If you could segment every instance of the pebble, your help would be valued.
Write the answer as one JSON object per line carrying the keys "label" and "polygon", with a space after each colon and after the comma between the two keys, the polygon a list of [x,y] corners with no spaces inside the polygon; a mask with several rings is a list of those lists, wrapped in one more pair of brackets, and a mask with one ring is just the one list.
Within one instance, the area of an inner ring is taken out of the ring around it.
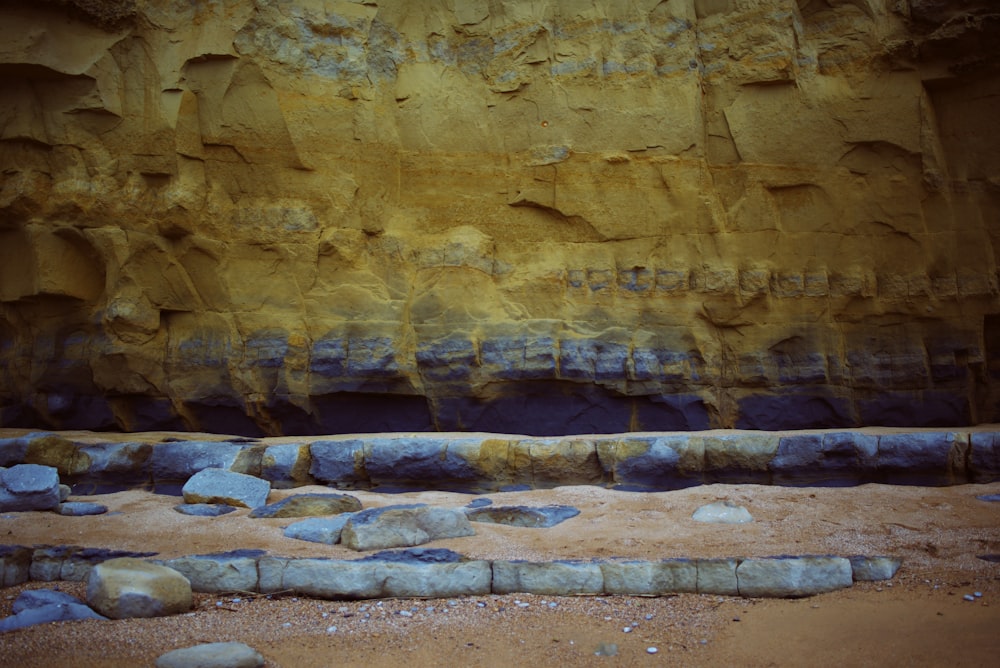
{"label": "pebble", "polygon": [[559,605],[555,602],[550,602],[549,604],[548,602],[548,607],[553,609],[557,607]]}
{"label": "pebble", "polygon": [[627,627],[623,627],[622,632],[625,633],[631,633],[633,629],[629,626],[625,626]]}
{"label": "pebble", "polygon": [[399,615],[405,617],[411,617],[413,616],[412,612],[406,610],[402,610],[398,612]]}
{"label": "pebble", "polygon": [[335,626],[329,626],[326,630],[327,633],[336,633],[339,627]]}
{"label": "pebble", "polygon": [[649,654],[655,654],[658,652],[658,648],[654,646],[649,646],[651,647],[647,647],[646,652]]}
{"label": "pebble", "polygon": [[967,601],[975,601],[976,597],[970,594],[963,595],[963,599]]}
{"label": "pebble", "polygon": [[644,619],[648,621],[653,619],[655,615],[651,614],[646,614]]}
{"label": "pebble", "polygon": [[983,596],[982,592],[978,591],[977,591],[973,593],[976,598],[980,598]]}

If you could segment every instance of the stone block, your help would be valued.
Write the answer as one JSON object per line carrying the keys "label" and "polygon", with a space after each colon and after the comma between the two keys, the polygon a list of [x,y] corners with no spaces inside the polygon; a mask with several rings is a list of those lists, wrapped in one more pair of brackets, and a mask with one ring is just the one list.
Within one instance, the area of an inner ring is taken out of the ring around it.
{"label": "stone block", "polygon": [[701,483],[704,464],[704,441],[700,438],[679,434],[662,436],[631,436],[599,449],[602,454],[602,464],[611,474],[613,482],[617,485],[626,488],[661,490],[678,489]]}
{"label": "stone block", "polygon": [[820,434],[798,434],[780,437],[778,450],[769,465],[775,483],[801,485],[821,483],[838,485],[855,484],[875,480],[878,446],[878,436],[857,432],[835,432]]}
{"label": "stone block", "polygon": [[737,432],[703,437],[705,457],[705,479],[717,482],[732,483],[765,483],[769,481],[768,464],[777,451],[779,439],[777,435],[757,432]]}
{"label": "stone block", "polygon": [[231,552],[214,554],[188,556],[154,562],[173,569],[185,577],[190,583],[192,591],[212,593],[245,592],[253,592],[258,590],[258,575],[257,562],[265,553],[261,550],[236,550]]}
{"label": "stone block", "polygon": [[1000,478],[1000,432],[973,432],[970,436],[970,446],[969,471],[973,481],[978,483],[989,482]]}
{"label": "stone block", "polygon": [[155,664],[156,668],[262,668],[265,664],[265,659],[261,654],[246,644],[238,642],[220,642],[216,643],[206,643],[173,650],[159,656]]}
{"label": "stone block", "polygon": [[333,545],[340,542],[342,530],[353,513],[344,513],[331,517],[315,517],[293,523],[284,529],[283,535],[288,538]]}
{"label": "stone block", "polygon": [[886,434],[879,436],[878,457],[878,473],[883,481],[893,483],[928,484],[946,484],[958,477],[964,479],[965,450],[969,447],[965,435],[951,432],[910,432],[897,434]]}
{"label": "stone block", "polygon": [[518,593],[527,593],[564,596],[586,594],[599,594],[604,592],[603,574],[600,564],[596,563],[562,561],[548,562],[503,561],[493,561],[493,593],[499,594]]}
{"label": "stone block", "polygon": [[314,484],[315,480],[310,473],[311,461],[310,446],[296,443],[285,443],[266,447],[261,458],[261,477],[271,482],[273,486],[279,485]]}
{"label": "stone block", "polygon": [[868,556],[858,555],[849,557],[853,575],[853,580],[857,582],[864,581],[880,581],[892,579],[902,564],[901,559],[887,556]]}
{"label": "stone block", "polygon": [[365,468],[373,486],[393,488],[424,488],[427,480],[434,480],[449,486],[462,485],[474,487],[478,481],[479,475],[475,467],[467,458],[474,443],[467,443],[451,449],[452,438],[429,436],[389,438],[374,438],[366,440],[364,450]]}
{"label": "stone block", "polygon": [[16,545],[1,545],[0,550],[0,587],[11,587],[30,580],[30,571],[33,549]]}
{"label": "stone block", "polygon": [[357,438],[333,441],[317,441],[310,444],[309,449],[311,461],[309,472],[317,481],[339,487],[350,487],[356,484],[367,484],[369,479],[365,466],[365,443]]}
{"label": "stone block", "polygon": [[821,556],[817,557],[779,557],[755,559],[747,559],[740,562],[736,570],[739,594],[746,597],[803,597],[850,587],[853,582],[853,573],[850,560],[843,557]]}
{"label": "stone block", "polygon": [[736,571],[740,560],[727,558],[719,559],[696,559],[697,575],[697,593],[702,594],[709,594],[735,596],[740,595]]}
{"label": "stone block", "polygon": [[244,446],[240,444],[222,441],[177,441],[155,444],[150,459],[150,473],[155,481],[175,481],[186,480],[203,469],[211,468],[228,470],[233,466]]}
{"label": "stone block", "polygon": [[614,561],[600,563],[604,581],[604,593],[612,595],[657,596],[685,593],[697,593],[698,570],[696,562],[685,559],[671,559],[660,561]]}

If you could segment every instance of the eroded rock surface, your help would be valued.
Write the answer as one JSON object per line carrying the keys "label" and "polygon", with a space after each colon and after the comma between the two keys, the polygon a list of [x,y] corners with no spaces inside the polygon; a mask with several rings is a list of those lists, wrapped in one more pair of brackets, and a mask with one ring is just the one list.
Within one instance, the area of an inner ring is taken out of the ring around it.
{"label": "eroded rock surface", "polygon": [[[997,273],[1000,148],[994,126],[1000,25],[992,2],[745,0],[638,2],[280,2],[98,2],[38,0],[2,3],[0,18],[0,426],[128,430],[183,429],[247,435],[442,430],[551,434],[738,427],[766,429],[860,425],[952,426],[1000,420],[1000,309]],[[286,447],[267,466],[295,480],[309,473],[286,468],[295,455]]]}

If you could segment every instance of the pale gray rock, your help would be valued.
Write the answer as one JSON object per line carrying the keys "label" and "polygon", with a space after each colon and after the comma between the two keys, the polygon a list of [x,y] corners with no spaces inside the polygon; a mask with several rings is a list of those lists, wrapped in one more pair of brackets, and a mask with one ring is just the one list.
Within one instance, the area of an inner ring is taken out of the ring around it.
{"label": "pale gray rock", "polygon": [[362,504],[356,497],[346,494],[327,494],[313,493],[294,495],[272,504],[256,508],[248,516],[252,518],[284,518],[325,516],[356,512],[362,509]]}
{"label": "pale gray rock", "polygon": [[724,501],[705,505],[698,508],[692,515],[692,519],[700,522],[711,523],[740,524],[755,521],[747,509],[729,501]]}
{"label": "pale gray rock", "polygon": [[739,594],[748,597],[804,597],[850,587],[853,582],[853,574],[850,560],[844,557],[823,556],[779,557],[743,560],[736,569]]}
{"label": "pale gray rock", "polygon": [[34,625],[62,621],[71,621],[85,619],[93,619],[106,620],[107,618],[99,614],[73,596],[54,590],[30,590],[21,593],[12,606],[13,615],[0,620],[0,634]]}
{"label": "pale gray rock", "polygon": [[608,594],[655,596],[678,593],[698,593],[698,570],[696,562],[685,559],[673,559],[656,562],[644,561],[616,561],[604,562],[600,564],[604,580],[604,592]]}
{"label": "pale gray rock", "polygon": [[564,561],[544,562],[509,561],[493,561],[493,592],[498,594],[515,593],[529,593],[549,595],[566,595],[599,594],[604,592],[604,581],[601,565],[597,563]]}
{"label": "pale gray rock", "polygon": [[369,482],[364,465],[364,442],[357,439],[347,439],[331,441],[316,441],[309,445],[310,461],[309,474],[318,481],[332,485],[349,485]]}
{"label": "pale gray rock", "polygon": [[877,581],[888,580],[895,576],[902,563],[901,559],[887,556],[866,556],[859,555],[849,557],[852,569],[854,581]]}
{"label": "pale gray rock", "polygon": [[74,604],[83,605],[83,602],[71,595],[55,589],[37,589],[35,590],[28,590],[21,592],[12,604],[12,612],[16,614],[25,610],[38,608],[50,605],[67,605]]}
{"label": "pale gray rock", "polygon": [[352,516],[352,513],[345,513],[332,517],[321,517],[309,518],[292,524],[284,529],[283,535],[289,538],[332,545],[340,542],[343,527]]}
{"label": "pale gray rock", "polygon": [[271,483],[256,477],[217,468],[209,468],[200,471],[192,476],[183,486],[182,491],[185,502],[189,504],[206,503],[216,503],[251,508],[255,508],[266,505]]}
{"label": "pale gray rock", "polygon": [[90,502],[63,502],[58,505],[56,512],[61,515],[68,516],[84,516],[104,514],[108,511],[107,507],[101,504]]}
{"label": "pale gray rock", "polygon": [[256,591],[258,586],[258,560],[266,553],[262,550],[236,550],[231,552],[203,555],[187,556],[156,562],[178,572],[187,578],[193,591],[215,593]]}
{"label": "pale gray rock", "polygon": [[261,654],[244,643],[234,642],[221,642],[219,643],[208,643],[179,649],[168,652],[158,657],[155,664],[156,668],[260,668],[265,665],[265,660]]}
{"label": "pale gray rock", "polygon": [[125,557],[102,562],[92,569],[87,580],[87,603],[98,612],[113,619],[140,617],[159,617],[188,611],[192,604],[192,591],[190,582],[182,574],[168,567],[133,558]]}
{"label": "pale gray rock", "polygon": [[211,517],[216,517],[230,513],[238,509],[234,506],[223,504],[197,503],[191,504],[179,504],[173,507],[175,511],[184,514],[192,516]]}
{"label": "pale gray rock", "polygon": [[413,549],[379,553],[362,559],[376,564],[375,577],[382,582],[383,596],[406,598],[446,598],[462,596],[485,595],[491,593],[492,575],[492,562],[481,560],[469,560],[457,553],[444,549]]}
{"label": "pale gray rock", "polygon": [[237,443],[206,441],[179,441],[155,444],[149,459],[150,472],[155,481],[186,480],[200,471],[211,468],[228,470],[235,464],[238,456],[245,446]]}
{"label": "pale gray rock", "polygon": [[701,594],[710,594],[736,596],[740,595],[736,572],[738,563],[737,559],[727,558],[718,559],[703,559],[697,560],[697,591]]}
{"label": "pale gray rock", "polygon": [[492,506],[470,509],[465,511],[470,520],[476,522],[502,524],[512,526],[540,528],[549,528],[578,515],[580,511],[572,506],[558,505],[549,505],[538,507],[514,506]]}
{"label": "pale gray rock", "polygon": [[430,507],[420,504],[391,506],[363,510],[350,516],[341,533],[341,544],[358,551],[415,546],[439,539],[474,535],[474,531],[463,510]]}
{"label": "pale gray rock", "polygon": [[60,502],[59,478],[57,468],[34,464],[18,464],[8,468],[0,468],[0,512],[19,511],[48,510],[56,508]]}

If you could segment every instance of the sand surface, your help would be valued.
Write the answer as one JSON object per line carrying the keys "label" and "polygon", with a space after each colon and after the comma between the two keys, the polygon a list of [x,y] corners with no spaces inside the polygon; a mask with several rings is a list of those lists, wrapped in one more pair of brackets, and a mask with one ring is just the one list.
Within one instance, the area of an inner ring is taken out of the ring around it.
{"label": "sand surface", "polygon": [[[498,596],[447,600],[323,601],[285,596],[197,595],[193,613],[163,619],[49,624],[0,636],[0,665],[149,666],[160,653],[195,643],[238,640],[259,649],[270,666],[393,665],[506,666],[538,661],[548,665],[778,665],[918,665],[995,666],[1000,657],[1000,565],[976,557],[1000,552],[1000,504],[979,500],[976,496],[1000,493],[1000,483],[939,488],[870,485],[848,488],[798,488],[746,485],[710,485],[664,493],[630,493],[583,486],[487,495],[495,505],[572,504],[582,514],[548,530],[475,523],[477,536],[431,543],[472,557],[502,559],[721,557],[790,554],[897,555],[905,562],[892,583],[861,583],[847,590],[800,600],[768,600],[686,595],[662,598]],[[107,504],[107,516],[64,517],[51,513],[8,513],[0,516],[0,542],[12,544],[68,544],[160,553],[161,558],[257,547],[277,556],[354,558],[353,550],[283,538],[282,529],[294,519],[249,519],[245,509],[217,518],[189,517],[172,510],[179,498],[138,490],[75,499]],[[366,507],[413,502],[459,507],[477,497],[438,492],[391,495],[352,491]],[[745,525],[701,524],[690,519],[696,507],[724,499],[747,507],[756,521]],[[80,583],[33,583],[0,591],[0,613],[5,616],[20,589],[57,586],[83,596]],[[270,502],[295,493],[331,491],[319,486],[271,492]],[[962,596],[979,591],[983,596],[970,603]]]}

